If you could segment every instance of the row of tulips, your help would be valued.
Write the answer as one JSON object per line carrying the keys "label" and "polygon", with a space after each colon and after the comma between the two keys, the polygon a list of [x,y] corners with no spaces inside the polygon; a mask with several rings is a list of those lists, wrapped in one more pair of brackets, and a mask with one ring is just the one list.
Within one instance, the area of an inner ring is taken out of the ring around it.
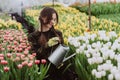
{"label": "row of tulips", "polygon": [[[46,60],[44,59],[43,58],[40,62],[40,60],[36,60],[35,55],[36,57],[36,53],[31,53],[30,55],[30,48],[31,48],[29,43],[28,43],[26,34],[23,31],[23,30],[8,29],[4,30],[1,29],[0,32],[0,76],[3,76],[1,77],[0,78],[0,80],[42,80],[44,79],[49,68],[50,64],[46,64]],[[47,65],[44,65],[45,64]],[[38,66],[39,65],[41,66]]]}
{"label": "row of tulips", "polygon": [[[83,32],[88,30],[88,16],[84,13],[82,13],[75,9],[70,7],[58,6],[53,7],[56,9],[59,15],[59,24],[54,28],[56,28],[62,31],[63,32],[64,40],[65,38],[65,43],[67,43],[67,38],[70,36],[80,36],[78,35],[83,34]],[[104,30],[109,31],[113,31],[113,30],[118,33],[119,33],[120,27],[120,25],[117,23],[113,22],[109,20],[103,19],[99,19],[93,16],[91,16],[91,30],[93,31]],[[27,18],[29,17],[31,18],[27,20],[30,21],[31,21],[32,18],[34,24],[37,24],[33,26],[39,26],[39,22],[38,20],[39,14],[41,10],[41,8],[39,9],[27,9],[25,13],[25,14]],[[52,4],[46,4],[48,5],[43,5],[45,6],[49,6]]]}
{"label": "row of tulips", "polygon": [[0,19],[0,29],[5,29],[9,28],[16,29],[22,29],[22,25],[19,23],[15,21],[10,19],[8,20],[6,20]]}
{"label": "row of tulips", "polygon": [[102,31],[94,32],[95,33],[87,32],[86,32],[82,35],[75,37],[69,37],[68,41],[70,46],[73,53],[76,53],[76,55],[73,62],[75,66],[76,72],[78,75],[80,80],[120,80],[120,39],[119,35],[115,34],[117,33],[113,31],[109,32],[107,32],[103,30]]}

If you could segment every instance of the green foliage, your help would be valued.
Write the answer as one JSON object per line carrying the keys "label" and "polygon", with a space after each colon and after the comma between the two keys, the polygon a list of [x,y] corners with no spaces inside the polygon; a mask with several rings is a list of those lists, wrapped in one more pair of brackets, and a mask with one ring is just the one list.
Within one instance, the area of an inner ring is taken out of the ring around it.
{"label": "green foliage", "polygon": [[[98,3],[94,4],[91,4],[91,14],[95,16],[97,16],[101,14],[115,14],[120,13],[120,3],[115,3],[117,4],[111,3]],[[82,12],[86,12],[84,13],[88,14],[88,5],[86,6],[76,6],[75,8]]]}
{"label": "green foliage", "polygon": [[87,59],[85,55],[83,54],[76,54],[75,58],[74,59],[75,63],[74,61],[75,65],[75,70],[78,76],[79,80],[95,80],[97,79],[93,77],[90,71],[91,71],[91,68],[87,61]]}
{"label": "green foliage", "polygon": [[103,15],[99,15],[98,18],[102,19],[105,18],[103,19],[113,20],[111,21],[116,22],[120,24],[120,13],[118,14],[109,14]]}

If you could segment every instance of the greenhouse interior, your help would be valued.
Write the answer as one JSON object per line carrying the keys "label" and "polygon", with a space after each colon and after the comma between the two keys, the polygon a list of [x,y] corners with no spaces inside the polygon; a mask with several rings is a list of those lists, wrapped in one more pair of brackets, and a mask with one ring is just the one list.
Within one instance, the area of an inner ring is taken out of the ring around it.
{"label": "greenhouse interior", "polygon": [[13,0],[0,0],[0,76],[0,80],[120,80],[120,0]]}

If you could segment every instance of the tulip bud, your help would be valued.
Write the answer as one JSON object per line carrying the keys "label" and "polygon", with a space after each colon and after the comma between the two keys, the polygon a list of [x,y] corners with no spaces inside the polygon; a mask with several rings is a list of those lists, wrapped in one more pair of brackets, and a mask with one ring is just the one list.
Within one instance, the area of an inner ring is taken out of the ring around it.
{"label": "tulip bud", "polygon": [[9,67],[4,67],[4,71],[7,72],[9,71]]}
{"label": "tulip bud", "polygon": [[40,60],[35,60],[35,64],[40,64]]}
{"label": "tulip bud", "polygon": [[46,64],[46,59],[41,59],[41,63],[43,64]]}

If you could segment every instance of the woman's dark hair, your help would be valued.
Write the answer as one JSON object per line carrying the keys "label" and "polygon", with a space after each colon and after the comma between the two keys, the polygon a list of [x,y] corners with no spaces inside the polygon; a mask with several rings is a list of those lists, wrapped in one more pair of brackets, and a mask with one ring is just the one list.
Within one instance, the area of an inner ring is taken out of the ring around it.
{"label": "woman's dark hair", "polygon": [[[58,24],[58,15],[55,9],[54,9],[50,7],[45,7],[40,13],[39,19],[41,24],[41,25],[50,23],[51,19],[52,21],[52,16],[54,12],[56,14],[57,22]],[[42,18],[46,18],[47,20],[47,22],[45,24],[44,21],[42,19]]]}
{"label": "woman's dark hair", "polygon": [[[40,12],[39,21],[40,19],[41,29],[41,35],[39,39],[40,43],[42,46],[46,46],[46,43],[47,41],[45,37],[42,33],[43,30],[42,25],[49,24],[52,19],[52,16],[55,12],[56,16],[57,20],[56,18],[57,21],[55,22],[58,23],[58,14],[55,9],[54,9],[50,7],[46,7]],[[55,35],[61,39],[60,37],[56,32],[53,26],[52,26],[51,30],[55,33]],[[43,20],[42,19],[42,18],[46,18],[46,22],[45,24]],[[61,40],[60,39],[60,41],[61,41]]]}

